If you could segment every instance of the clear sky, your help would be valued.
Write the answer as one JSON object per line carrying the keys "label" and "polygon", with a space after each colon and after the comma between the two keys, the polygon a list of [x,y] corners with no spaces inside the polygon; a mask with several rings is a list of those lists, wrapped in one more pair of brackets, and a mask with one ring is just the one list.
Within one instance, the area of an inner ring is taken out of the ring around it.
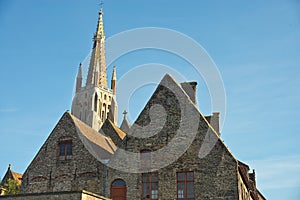
{"label": "clear sky", "polygon": [[[257,176],[257,184],[262,193],[269,199],[300,199],[300,130],[299,125],[300,113],[300,78],[300,4],[298,0],[272,1],[196,0],[183,1],[175,0],[124,0],[104,0],[104,16],[105,30],[107,38],[123,31],[135,28],[148,27],[159,27],[173,29],[189,36],[204,47],[216,64],[223,78],[227,99],[227,113],[222,134],[223,139],[236,158],[250,165],[251,169],[255,168]],[[42,0],[0,0],[0,63],[1,69],[0,88],[1,92],[0,105],[0,131],[1,137],[0,178],[4,175],[10,162],[14,170],[22,174],[64,112],[71,109],[72,94],[78,66],[90,52],[92,47],[92,38],[96,28],[99,6],[99,0]],[[119,79],[131,69],[146,63],[159,63],[173,67],[190,80],[196,79],[186,62],[173,55],[157,51],[147,50],[128,54],[116,61]],[[151,85],[142,88],[132,95],[129,108],[132,123],[150,96],[155,86]],[[198,89],[198,104],[203,114],[210,114],[210,99],[204,80],[197,80],[199,84]],[[108,70],[108,78],[110,78],[111,66]],[[126,108],[119,107],[120,111]]]}

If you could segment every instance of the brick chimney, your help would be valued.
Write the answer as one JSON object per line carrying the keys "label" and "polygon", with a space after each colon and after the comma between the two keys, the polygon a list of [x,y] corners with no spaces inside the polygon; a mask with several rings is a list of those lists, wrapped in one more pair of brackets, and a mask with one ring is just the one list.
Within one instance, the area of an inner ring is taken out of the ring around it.
{"label": "brick chimney", "polygon": [[196,105],[197,105],[196,100],[196,90],[197,82],[185,82],[181,83],[182,90],[183,89],[187,94],[190,98],[192,102]]}

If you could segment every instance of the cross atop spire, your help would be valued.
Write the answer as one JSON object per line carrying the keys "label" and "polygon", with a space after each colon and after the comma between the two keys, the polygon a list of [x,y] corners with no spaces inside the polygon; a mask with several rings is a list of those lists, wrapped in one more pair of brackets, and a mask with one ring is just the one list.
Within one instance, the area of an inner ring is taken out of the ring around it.
{"label": "cross atop spire", "polygon": [[125,110],[124,111],[122,114],[124,115],[124,119],[126,119],[126,115],[129,113]]}

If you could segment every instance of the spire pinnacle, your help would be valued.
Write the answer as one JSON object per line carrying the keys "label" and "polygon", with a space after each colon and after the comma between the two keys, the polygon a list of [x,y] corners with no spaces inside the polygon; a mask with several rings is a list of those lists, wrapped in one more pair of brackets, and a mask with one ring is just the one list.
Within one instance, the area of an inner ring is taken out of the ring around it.
{"label": "spire pinnacle", "polygon": [[80,63],[77,76],[78,78],[82,78],[82,63]]}
{"label": "spire pinnacle", "polygon": [[115,65],[113,69],[112,80],[116,80],[116,67]]}
{"label": "spire pinnacle", "polygon": [[77,76],[76,81],[76,92],[79,92],[81,90],[82,84],[82,64],[80,63]]}
{"label": "spire pinnacle", "polygon": [[116,74],[116,66],[114,66],[111,80],[111,88],[113,91],[113,95],[116,95],[116,79],[117,81]]}
{"label": "spire pinnacle", "polygon": [[102,7],[99,12],[99,16],[98,20],[97,29],[96,31],[94,40],[99,39],[100,39],[105,36],[104,31],[103,18],[103,14]]}

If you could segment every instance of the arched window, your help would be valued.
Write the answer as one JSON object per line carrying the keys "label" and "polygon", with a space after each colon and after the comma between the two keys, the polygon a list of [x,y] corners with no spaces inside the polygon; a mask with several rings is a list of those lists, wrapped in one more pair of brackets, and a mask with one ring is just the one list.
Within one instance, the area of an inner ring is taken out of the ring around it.
{"label": "arched window", "polygon": [[124,180],[120,179],[117,179],[113,181],[111,185],[110,196],[111,199],[116,200],[126,200],[126,184]]}
{"label": "arched window", "polygon": [[94,111],[97,112],[97,108],[98,106],[97,105],[98,101],[98,97],[97,93],[95,93],[94,104]]}
{"label": "arched window", "polygon": [[102,112],[102,121],[103,123],[106,118],[106,114],[107,110],[105,102],[103,105]]}
{"label": "arched window", "polygon": [[105,101],[107,99],[107,95],[105,93],[104,98]]}

